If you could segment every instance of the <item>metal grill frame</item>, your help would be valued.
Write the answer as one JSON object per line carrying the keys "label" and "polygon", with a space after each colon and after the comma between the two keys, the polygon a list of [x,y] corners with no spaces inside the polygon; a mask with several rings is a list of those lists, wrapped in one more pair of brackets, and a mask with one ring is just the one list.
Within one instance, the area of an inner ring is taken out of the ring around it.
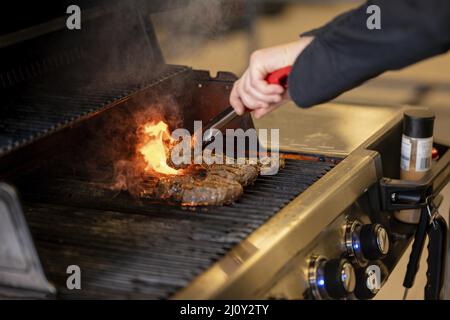
{"label": "metal grill frame", "polygon": [[[59,282],[62,298],[93,298],[97,295],[112,298],[166,298],[183,288],[195,277],[210,267],[213,262],[222,258],[226,253],[269,219],[294,198],[332,168],[335,164],[328,162],[288,160],[285,167],[276,176],[260,176],[254,185],[247,187],[241,200],[229,206],[191,208],[187,210],[175,205],[139,203],[126,196],[104,201],[105,194],[94,194],[87,182],[72,183],[68,180],[29,179],[26,175],[22,184],[18,183],[25,201],[28,221],[49,279]],[[64,289],[66,275],[63,266],[69,263],[79,264],[84,271],[85,287],[79,294]],[[130,270],[119,272],[120,266],[127,263],[123,255],[129,255],[128,267],[135,271],[137,278],[132,280]],[[132,229],[122,236],[119,226],[114,228],[120,221]],[[117,286],[116,292],[109,287],[107,282],[102,282],[105,277]],[[132,282],[140,279],[136,291],[130,287]],[[105,264],[101,273],[98,264]],[[137,230],[136,238],[132,236],[133,230]],[[92,230],[103,230],[100,235]],[[78,189],[84,191],[77,196]],[[141,221],[132,228],[136,220]],[[123,283],[117,282],[123,276]],[[26,184],[32,186],[27,191]],[[129,246],[130,241],[136,244]]]}
{"label": "metal grill frame", "polygon": [[[328,226],[335,219],[339,216],[350,206],[371,186],[377,183],[381,176],[380,156],[377,152],[360,148],[346,157],[328,173],[294,199],[274,216],[230,251],[227,255],[191,282],[188,286],[170,298],[175,299],[265,299],[268,291],[283,275],[283,268]],[[308,279],[305,273],[302,278]]]}

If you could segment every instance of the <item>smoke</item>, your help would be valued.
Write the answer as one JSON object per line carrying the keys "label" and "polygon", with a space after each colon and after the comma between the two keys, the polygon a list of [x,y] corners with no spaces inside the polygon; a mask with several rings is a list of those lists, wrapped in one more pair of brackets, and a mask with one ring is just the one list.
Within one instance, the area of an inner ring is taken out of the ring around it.
{"label": "smoke", "polygon": [[237,18],[241,16],[244,9],[244,1],[236,0],[187,0],[182,1],[183,5],[177,9],[164,12],[152,15],[152,19],[159,38],[160,44],[166,57],[169,58],[174,57],[180,54],[193,54],[205,40],[215,39],[231,28]]}
{"label": "smoke", "polygon": [[[166,66],[158,45],[162,45],[164,54],[175,55],[180,52],[192,51],[204,41],[218,36],[229,28],[228,19],[233,16],[234,1],[215,0],[157,1],[143,1],[130,0],[111,3],[114,8],[105,7],[110,13],[97,19],[83,23],[81,33],[84,55],[89,62],[67,76],[75,79],[67,85],[82,83],[82,90],[96,94],[113,90],[120,92],[130,92],[158,78]],[[89,125],[82,136],[83,152],[74,156],[75,161],[88,178],[102,183],[115,190],[126,190],[135,195],[141,193],[142,177],[144,165],[143,160],[135,150],[138,144],[137,129],[146,122],[163,120],[169,124],[171,131],[183,125],[183,108],[190,107],[185,103],[182,108],[177,101],[176,95],[185,94],[188,78],[181,81],[173,81],[167,86],[168,81],[150,89],[139,99],[120,104],[98,116],[94,125]]]}
{"label": "smoke", "polygon": [[[103,3],[102,10],[107,13],[97,18],[83,22],[80,32],[83,55],[89,60],[86,64],[67,76],[75,78],[66,82],[84,82],[84,87],[89,90],[104,90],[113,86],[120,88],[138,87],[159,77],[167,68],[165,60],[180,54],[194,54],[204,41],[216,38],[228,30],[237,16],[242,18],[243,0],[177,0],[159,1],[129,0],[125,1],[114,1]],[[69,47],[74,40],[72,33],[67,41]]]}
{"label": "smoke", "polygon": [[[225,30],[223,4],[222,0],[192,0],[188,1],[170,1],[165,4],[163,9],[172,8],[167,11],[145,15],[145,7],[137,8],[140,28],[144,24],[151,22],[155,30],[158,43],[150,43],[143,41],[142,34],[131,33],[127,31],[119,30],[114,33],[124,40],[121,41],[127,45],[120,45],[127,48],[127,54],[121,51],[111,52],[108,58],[109,61],[113,61],[112,65],[120,65],[122,70],[119,70],[121,79],[127,83],[145,81],[148,76],[156,76],[159,68],[164,67],[163,60],[158,55],[158,46],[162,46],[162,53],[171,56],[181,52],[192,51],[204,41],[213,37]],[[161,120],[168,123],[172,130],[181,126],[183,122],[182,109],[171,95],[155,96],[151,97],[152,103],[145,101],[139,101],[142,105],[128,116],[128,124],[121,128],[124,139],[117,140],[110,146],[113,150],[111,154],[111,159],[115,159],[113,167],[113,175],[112,182],[106,187],[118,191],[126,191],[133,196],[139,196],[146,192],[145,188],[151,188],[145,180],[144,172],[145,164],[142,156],[136,149],[139,144],[137,133],[139,127],[148,122],[157,122]],[[186,90],[186,84],[181,81],[171,82],[171,91],[175,95]],[[123,115],[107,120],[109,122],[123,123]],[[117,135],[117,130],[108,130],[104,131],[105,136]],[[130,19],[131,24],[136,23],[133,19],[136,10],[124,19]],[[114,73],[109,76],[114,81],[115,77]],[[124,145],[128,146],[128,150],[123,150]]]}

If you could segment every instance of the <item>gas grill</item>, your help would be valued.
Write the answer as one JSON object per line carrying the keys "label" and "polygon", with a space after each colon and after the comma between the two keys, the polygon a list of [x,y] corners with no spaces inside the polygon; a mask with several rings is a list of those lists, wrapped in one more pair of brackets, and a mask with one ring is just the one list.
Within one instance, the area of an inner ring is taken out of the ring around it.
{"label": "gas grill", "polygon": [[[316,180],[332,168],[332,164],[297,161],[288,161],[286,167],[278,176],[262,177],[246,191],[244,197],[232,206],[225,206],[192,211],[175,206],[148,204],[136,204],[128,198],[120,199],[103,196],[94,198],[89,195],[90,188],[86,183],[67,180],[49,182],[49,190],[35,190],[29,195],[38,197],[25,207],[30,228],[35,231],[35,238],[42,261],[50,279],[59,279],[58,286],[64,288],[65,284],[67,262],[74,259],[83,271],[84,287],[79,293],[79,297],[136,298],[166,298],[188,285],[191,280],[220,258]],[[62,297],[72,297],[73,293],[64,289],[60,293]],[[65,197],[75,194],[77,198],[71,201]],[[62,244],[55,243],[55,239],[64,239]],[[41,178],[26,182],[33,184]]]}
{"label": "gas grill", "polygon": [[[255,123],[248,114],[230,124],[229,128],[280,128],[281,149],[287,164],[275,176],[260,176],[235,203],[226,206],[187,208],[177,205],[133,198],[127,193],[98,186],[110,180],[115,161],[130,153],[135,143],[131,135],[143,114],[167,119],[172,128],[181,127],[192,129],[194,119],[206,121],[227,107],[234,75],[222,71],[213,79],[208,72],[165,63],[148,12],[162,9],[151,5],[145,8],[134,3],[97,6],[86,0],[86,21],[80,31],[65,30],[65,20],[57,18],[0,36],[1,55],[11,59],[1,59],[0,83],[3,100],[0,123],[0,217],[0,297],[141,299],[262,298],[372,298],[376,293],[365,290],[360,275],[369,262],[381,267],[383,284],[406,249],[414,232],[414,226],[399,223],[382,207],[383,191],[379,184],[383,177],[396,178],[399,170],[402,106],[385,107],[330,104],[305,111],[289,105]],[[317,279],[321,264],[348,266],[337,271],[354,270],[355,293],[339,295],[321,288]],[[374,254],[370,260],[347,243],[359,225],[384,227],[390,243],[388,252],[381,252],[388,246],[359,243]],[[428,183],[438,192],[448,181],[450,156],[446,142],[437,142],[441,156]],[[78,266],[81,271],[81,290],[67,287],[68,266]]]}

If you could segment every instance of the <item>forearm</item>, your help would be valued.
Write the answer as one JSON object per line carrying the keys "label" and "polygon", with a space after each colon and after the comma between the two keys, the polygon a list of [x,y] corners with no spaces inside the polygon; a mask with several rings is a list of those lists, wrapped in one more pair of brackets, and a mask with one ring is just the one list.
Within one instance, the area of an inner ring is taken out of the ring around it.
{"label": "forearm", "polygon": [[[444,52],[449,49],[450,35],[448,19],[450,19],[449,6],[444,0],[432,0],[428,1],[416,0],[380,0],[372,1],[335,19],[326,26],[305,34],[312,35],[316,38],[296,59],[289,81],[290,96],[299,106],[308,107],[334,98],[340,94],[385,71],[399,69],[418,61]],[[369,16],[366,12],[367,5],[376,4],[381,8],[381,30],[369,30],[366,26],[366,21]]]}

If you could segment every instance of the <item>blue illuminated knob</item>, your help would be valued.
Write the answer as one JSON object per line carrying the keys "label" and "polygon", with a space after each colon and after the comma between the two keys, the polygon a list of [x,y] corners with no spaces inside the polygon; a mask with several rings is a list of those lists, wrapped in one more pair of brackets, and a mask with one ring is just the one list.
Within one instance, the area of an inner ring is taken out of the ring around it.
{"label": "blue illuminated knob", "polygon": [[360,222],[356,220],[348,223],[346,228],[345,245],[349,256],[353,262],[357,263],[361,266],[367,265],[368,261],[378,260],[383,258],[388,254],[390,245],[388,233],[382,225],[378,224],[366,224],[364,225]]}
{"label": "blue illuminated knob", "polygon": [[336,259],[328,260],[322,257],[316,257],[310,261],[309,279],[312,295],[317,299],[343,299],[354,291],[356,283],[355,271],[351,263],[345,259]]}
{"label": "blue illuminated knob", "polygon": [[370,224],[362,226],[360,233],[360,242],[362,247],[362,251],[365,258],[369,260],[375,260],[380,259],[387,255],[390,246],[388,234],[386,230],[382,225],[378,224]]}
{"label": "blue illuminated knob", "polygon": [[340,299],[345,297],[353,292],[355,288],[356,282],[355,270],[349,261],[345,259],[334,259],[327,262],[324,266],[324,274],[325,286],[326,290],[330,297],[336,299]]}

